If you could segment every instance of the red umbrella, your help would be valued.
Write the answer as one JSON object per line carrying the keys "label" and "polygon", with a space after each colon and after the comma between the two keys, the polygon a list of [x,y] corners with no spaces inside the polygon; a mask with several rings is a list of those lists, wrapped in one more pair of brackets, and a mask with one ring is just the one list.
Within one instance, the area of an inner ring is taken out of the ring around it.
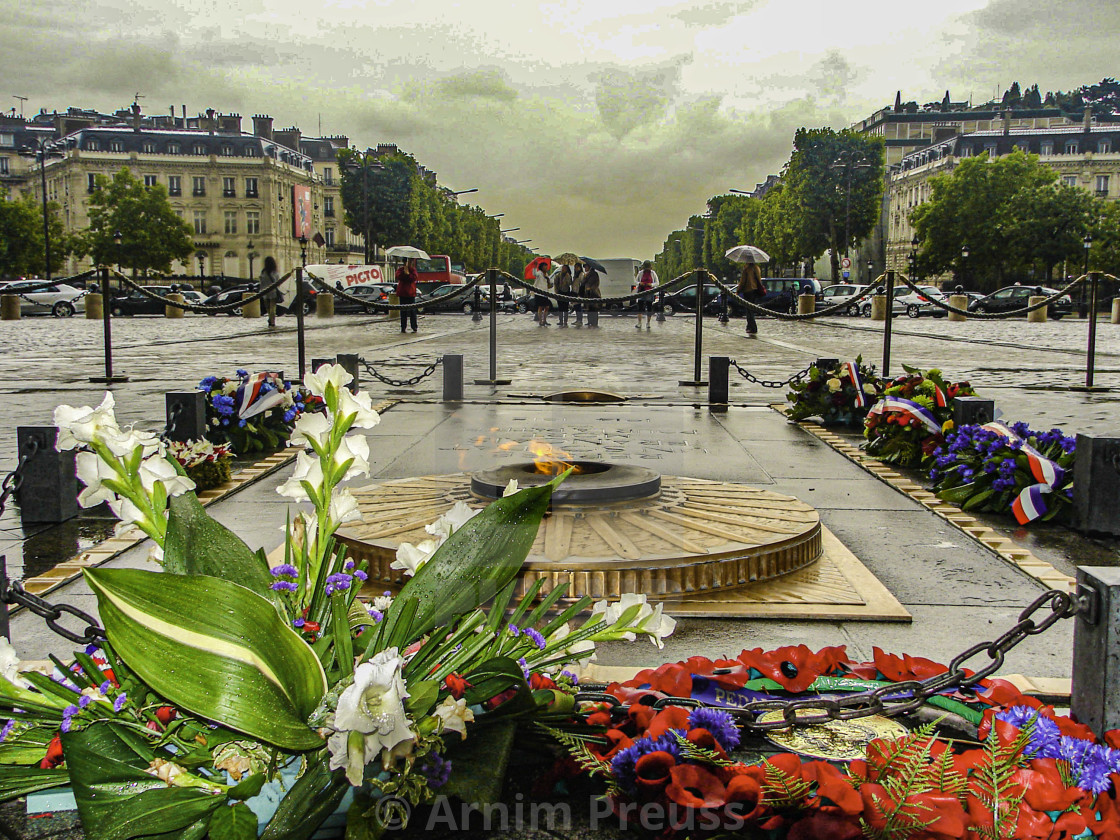
{"label": "red umbrella", "polygon": [[535,270],[539,264],[547,274],[551,272],[551,258],[546,256],[534,258],[524,269],[524,279],[528,281],[533,281]]}

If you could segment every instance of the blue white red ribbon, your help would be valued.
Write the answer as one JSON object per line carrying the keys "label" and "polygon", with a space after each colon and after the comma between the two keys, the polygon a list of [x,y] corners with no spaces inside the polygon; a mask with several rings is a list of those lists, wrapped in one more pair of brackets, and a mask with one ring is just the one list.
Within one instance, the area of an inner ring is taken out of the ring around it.
{"label": "blue white red ribbon", "polygon": [[[282,402],[283,397],[274,374],[262,372],[250,375],[242,379],[235,396],[238,417],[246,420],[256,416],[274,407]],[[272,389],[262,394],[263,387],[271,381]]]}
{"label": "blue white red ribbon", "polygon": [[1026,458],[1032,475],[1038,483],[1024,489],[1012,504],[1012,510],[1019,524],[1025,524],[1046,514],[1048,510],[1042,495],[1052,492],[1064,479],[1066,471],[1052,460],[1045,458],[1004,424],[999,422],[991,422],[980,427],[1010,440],[1021,442],[1021,451]]}
{"label": "blue white red ribbon", "polygon": [[929,430],[931,434],[941,434],[941,426],[933,412],[913,401],[901,397],[885,396],[870,410],[869,414],[874,415],[889,411],[896,411],[916,419]]}
{"label": "blue white red ribbon", "polygon": [[857,407],[864,408],[867,404],[867,399],[863,389],[863,384],[860,377],[858,366],[855,362],[850,361],[843,364],[843,374],[851,383],[855,389],[856,393],[855,401]]}

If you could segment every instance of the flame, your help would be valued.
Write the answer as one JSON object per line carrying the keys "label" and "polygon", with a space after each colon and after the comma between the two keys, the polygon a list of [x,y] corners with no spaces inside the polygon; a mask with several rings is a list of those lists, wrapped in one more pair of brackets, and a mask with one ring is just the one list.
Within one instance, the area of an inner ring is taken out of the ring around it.
{"label": "flame", "polygon": [[510,451],[518,447],[519,443],[516,441],[509,440],[501,443],[496,446],[497,450],[505,452],[506,451]]}
{"label": "flame", "polygon": [[579,474],[584,471],[574,462],[573,456],[569,453],[554,447],[549,443],[538,440],[532,440],[527,445],[528,450],[534,455],[534,467],[536,473],[553,476],[558,475],[569,468],[573,468],[573,474]]}

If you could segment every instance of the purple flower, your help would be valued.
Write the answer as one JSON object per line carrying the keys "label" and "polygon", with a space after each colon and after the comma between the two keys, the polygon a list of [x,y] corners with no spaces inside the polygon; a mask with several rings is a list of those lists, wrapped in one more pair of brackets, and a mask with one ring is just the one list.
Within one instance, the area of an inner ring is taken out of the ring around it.
{"label": "purple flower", "polygon": [[561,678],[567,678],[573,686],[578,685],[579,681],[578,677],[573,673],[567,670],[563,670],[560,675]]}
{"label": "purple flower", "polygon": [[270,589],[277,591],[297,592],[298,588],[294,582],[284,581],[277,581],[270,585]]}
{"label": "purple flower", "polygon": [[14,719],[9,719],[0,731],[0,743],[3,743],[11,733],[14,728],[16,723]]}
{"label": "purple flower", "polygon": [[127,694],[122,692],[115,700],[113,704],[113,708],[114,712],[120,712],[124,706],[127,700]]}
{"label": "purple flower", "polygon": [[298,629],[303,627],[305,623],[305,619],[301,617],[293,620],[292,624],[294,628]]}
{"label": "purple flower", "polygon": [[509,632],[513,637],[517,637],[521,634],[521,630],[515,625],[510,624],[507,628]]}
{"label": "purple flower", "polygon": [[1024,752],[1027,757],[1055,758],[1061,736],[1059,728],[1053,720],[1040,714],[1036,709],[1026,706],[1014,706],[997,714],[996,718],[1007,722],[1021,729],[1033,720],[1034,726],[1029,744]]}
{"label": "purple flower", "polygon": [[740,733],[730,714],[721,710],[703,707],[698,707],[691,712],[688,719],[690,727],[707,729],[724,749],[728,751],[736,748],[740,742]]}
{"label": "purple flower", "polygon": [[360,570],[356,570],[353,574],[360,582],[364,583],[368,579],[368,575],[364,571]]}
{"label": "purple flower", "polygon": [[641,738],[630,746],[618,752],[611,761],[612,775],[615,780],[624,791],[632,795],[636,793],[636,763],[642,756],[659,751],[666,751],[675,757],[679,757],[679,746],[673,733],[681,730],[671,730],[657,739]]}
{"label": "purple flower", "polygon": [[329,596],[341,592],[347,592],[354,578],[350,575],[341,572],[327,576],[325,593]]}
{"label": "purple flower", "polygon": [[72,721],[71,717],[64,717],[60,725],[60,731],[63,733],[68,733],[71,731]]}
{"label": "purple flower", "polygon": [[525,677],[525,679],[529,679],[530,674],[530,670],[525,657],[521,657],[516,661],[521,668]]}
{"label": "purple flower", "polygon": [[288,564],[281,564],[271,569],[270,572],[274,577],[286,576],[291,577],[296,577],[300,574],[298,570],[294,565]]}
{"label": "purple flower", "polygon": [[546,646],[546,642],[542,634],[531,628],[523,630],[523,635],[530,639],[538,649],[543,650]]}
{"label": "purple flower", "polygon": [[437,753],[433,752],[424,758],[419,766],[420,771],[424,774],[427,779],[429,787],[436,788],[443,786],[449,779],[451,771],[451,761],[443,758]]}
{"label": "purple flower", "polygon": [[367,611],[369,615],[374,621],[375,623],[379,623],[384,619],[384,614],[380,611],[372,607],[368,607]]}
{"label": "purple flower", "polygon": [[1109,774],[1115,761],[1115,751],[1103,746],[1096,745],[1086,740],[1065,736],[1060,739],[1057,757],[1068,762],[1076,785],[1095,794],[1108,790],[1110,786]]}
{"label": "purple flower", "polygon": [[79,700],[78,705],[80,709],[85,709],[91,703],[93,698],[88,695],[83,695]]}
{"label": "purple flower", "polygon": [[99,692],[103,695],[107,695],[112,689],[113,685],[111,681],[107,680],[98,686]]}

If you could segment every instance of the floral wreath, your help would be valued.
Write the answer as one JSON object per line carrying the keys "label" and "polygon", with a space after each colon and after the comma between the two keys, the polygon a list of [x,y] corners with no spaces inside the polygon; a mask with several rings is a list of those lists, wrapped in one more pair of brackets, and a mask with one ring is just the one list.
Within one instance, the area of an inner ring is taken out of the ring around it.
{"label": "floral wreath", "polygon": [[883,388],[882,380],[876,375],[875,367],[864,365],[860,354],[854,361],[839,363],[827,370],[818,368],[816,364],[810,365],[807,380],[791,382],[787,399],[790,403],[787,415],[795,422],[811,417],[820,417],[825,425],[862,425],[871,406],[878,400]]}
{"label": "floral wreath", "polygon": [[958,397],[976,395],[968,382],[952,383],[945,380],[940,370],[932,369],[926,372],[904,365],[907,375],[895,378],[884,391],[880,400],[868,413],[864,430],[867,453],[885,462],[912,467],[919,466],[923,458],[945,443],[944,435],[953,425],[953,401]]}

